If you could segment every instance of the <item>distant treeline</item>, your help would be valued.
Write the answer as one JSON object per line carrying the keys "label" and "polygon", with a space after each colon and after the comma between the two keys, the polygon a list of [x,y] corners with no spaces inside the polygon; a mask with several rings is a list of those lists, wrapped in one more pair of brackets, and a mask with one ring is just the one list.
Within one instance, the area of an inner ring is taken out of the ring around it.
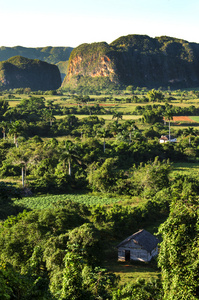
{"label": "distant treeline", "polygon": [[159,113],[162,114],[160,113],[164,114],[165,111],[169,109],[169,110],[173,115],[174,116],[189,116],[187,115],[194,116],[198,116],[199,114],[199,107],[194,107],[196,106],[192,105],[188,107],[175,106],[167,104],[163,105],[159,105],[153,104],[155,105],[137,106],[136,106],[135,110],[131,113],[134,115],[143,115],[144,112],[148,110],[158,109]]}

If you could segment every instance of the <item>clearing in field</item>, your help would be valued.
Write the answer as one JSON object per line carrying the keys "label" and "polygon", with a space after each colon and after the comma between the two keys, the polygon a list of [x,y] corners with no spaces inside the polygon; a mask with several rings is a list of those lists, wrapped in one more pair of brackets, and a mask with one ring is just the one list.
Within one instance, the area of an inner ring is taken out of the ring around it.
{"label": "clearing in field", "polygon": [[171,176],[179,174],[185,175],[189,175],[198,177],[199,175],[199,163],[193,162],[183,162],[179,163],[173,163],[173,170],[171,174]]}
{"label": "clearing in field", "polygon": [[191,116],[189,117],[192,121],[193,122],[199,122],[199,116]]}

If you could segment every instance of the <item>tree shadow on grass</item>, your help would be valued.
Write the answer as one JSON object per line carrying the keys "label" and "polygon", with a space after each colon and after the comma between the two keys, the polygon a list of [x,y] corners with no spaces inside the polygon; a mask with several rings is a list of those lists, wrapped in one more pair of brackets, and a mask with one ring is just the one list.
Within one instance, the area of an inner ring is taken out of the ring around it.
{"label": "tree shadow on grass", "polygon": [[16,205],[11,202],[10,202],[6,204],[1,204],[0,207],[0,220],[2,221],[6,220],[9,216],[15,216],[17,215],[25,210],[29,211],[28,210],[30,209],[24,208],[26,207]]}

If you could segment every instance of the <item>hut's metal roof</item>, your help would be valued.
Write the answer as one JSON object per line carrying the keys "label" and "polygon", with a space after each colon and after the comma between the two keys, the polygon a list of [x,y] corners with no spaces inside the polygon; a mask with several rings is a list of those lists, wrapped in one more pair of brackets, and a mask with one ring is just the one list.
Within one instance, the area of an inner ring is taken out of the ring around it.
{"label": "hut's metal roof", "polygon": [[157,245],[159,242],[159,240],[153,235],[147,231],[143,229],[142,229],[130,236],[124,240],[118,245],[117,244],[117,248],[122,247],[120,246],[125,246],[129,241],[133,240],[133,242],[138,244],[143,247],[143,248],[149,252],[153,250]]}

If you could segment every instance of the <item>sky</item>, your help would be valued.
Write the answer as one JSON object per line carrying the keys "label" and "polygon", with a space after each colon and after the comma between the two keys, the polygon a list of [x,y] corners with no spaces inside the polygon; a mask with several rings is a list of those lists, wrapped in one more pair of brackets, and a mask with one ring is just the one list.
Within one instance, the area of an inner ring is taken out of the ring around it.
{"label": "sky", "polygon": [[34,47],[57,46],[76,47],[82,43],[105,42],[110,43],[121,36],[132,34],[143,34],[151,37],[162,36],[168,36],[186,40],[190,42],[194,42],[199,43],[199,20],[198,16],[199,8],[199,0],[0,0],[0,46],[4,46],[11,47],[15,46]]}

